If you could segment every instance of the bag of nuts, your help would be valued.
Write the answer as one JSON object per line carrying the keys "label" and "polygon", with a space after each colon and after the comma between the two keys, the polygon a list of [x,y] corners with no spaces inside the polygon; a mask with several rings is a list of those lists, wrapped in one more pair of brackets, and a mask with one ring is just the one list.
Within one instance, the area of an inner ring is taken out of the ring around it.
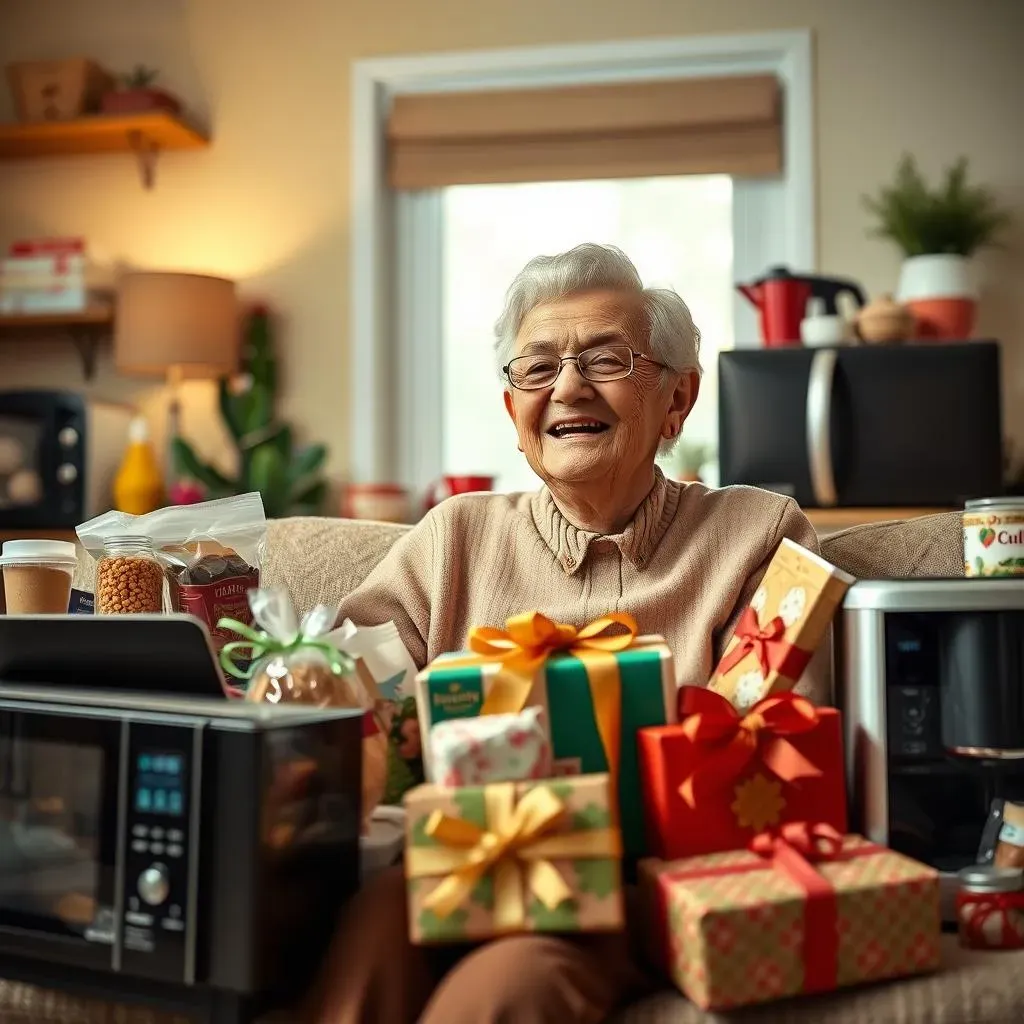
{"label": "bag of nuts", "polygon": [[325,605],[316,606],[299,621],[285,589],[250,589],[248,599],[255,627],[230,618],[221,620],[218,626],[241,637],[226,644],[219,655],[224,672],[245,683],[245,700],[277,704],[293,702],[320,707],[362,708],[364,712],[362,759],[362,833],[367,834],[371,816],[383,798],[388,772],[388,737],[377,712],[378,696],[373,678],[351,656],[338,649],[330,631],[339,609]]}
{"label": "bag of nuts", "polygon": [[266,516],[259,491],[185,506],[169,506],[138,517],[118,511],[107,512],[76,528],[81,545],[97,560],[96,605],[97,614],[132,612],[187,612],[205,622],[218,651],[233,635],[217,627],[220,618],[229,617],[251,625],[251,612],[247,598],[248,590],[259,586],[266,534]]}

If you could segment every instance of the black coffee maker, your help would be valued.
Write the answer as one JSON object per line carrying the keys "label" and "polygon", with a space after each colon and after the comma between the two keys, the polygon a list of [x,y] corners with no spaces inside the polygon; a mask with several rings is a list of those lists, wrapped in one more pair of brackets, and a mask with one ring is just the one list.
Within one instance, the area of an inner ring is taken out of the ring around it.
{"label": "black coffee maker", "polygon": [[943,875],[949,913],[958,870],[977,861],[984,828],[995,799],[1024,802],[1024,579],[983,579],[862,580],[849,589],[836,624],[836,702],[843,712],[852,828],[874,840],[938,868]]}

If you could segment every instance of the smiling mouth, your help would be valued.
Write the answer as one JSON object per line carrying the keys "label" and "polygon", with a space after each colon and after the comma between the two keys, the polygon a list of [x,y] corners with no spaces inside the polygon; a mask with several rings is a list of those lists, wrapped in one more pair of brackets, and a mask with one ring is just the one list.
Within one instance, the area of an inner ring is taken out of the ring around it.
{"label": "smiling mouth", "polygon": [[596,420],[579,420],[553,424],[546,432],[550,436],[560,439],[576,436],[600,434],[608,430],[610,425]]}

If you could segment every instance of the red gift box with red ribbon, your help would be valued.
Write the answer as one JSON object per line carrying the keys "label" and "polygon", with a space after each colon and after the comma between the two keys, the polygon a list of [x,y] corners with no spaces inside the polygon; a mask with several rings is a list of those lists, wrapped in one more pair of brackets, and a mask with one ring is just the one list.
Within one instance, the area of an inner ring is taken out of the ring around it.
{"label": "red gift box with red ribbon", "polygon": [[681,990],[702,1009],[721,1010],[928,971],[939,967],[941,923],[939,875],[936,870],[855,835],[844,835],[822,823],[794,822],[756,837],[747,849],[668,862],[651,858],[640,862],[641,893],[650,921],[655,958]]}
{"label": "red gift box with red ribbon", "polygon": [[837,710],[816,707],[805,698],[786,691],[763,699],[746,714],[738,713],[726,698],[702,687],[684,687],[680,692],[680,724],[645,728],[637,733],[649,850],[656,856],[669,859],[741,848],[765,829],[791,821],[808,820],[823,822],[842,833],[848,828],[841,720]]}

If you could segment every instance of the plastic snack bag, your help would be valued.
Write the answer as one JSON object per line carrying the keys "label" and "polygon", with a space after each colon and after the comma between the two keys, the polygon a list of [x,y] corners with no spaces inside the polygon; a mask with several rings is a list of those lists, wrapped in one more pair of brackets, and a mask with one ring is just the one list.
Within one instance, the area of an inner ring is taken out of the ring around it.
{"label": "plastic snack bag", "polygon": [[164,568],[163,611],[191,613],[205,623],[218,650],[233,637],[216,625],[225,616],[251,626],[252,618],[246,592],[259,586],[266,536],[266,517],[259,491],[244,494],[185,506],[170,506],[139,516],[112,510],[77,527],[77,534],[83,546],[97,560],[122,538],[144,538]]}
{"label": "plastic snack bag", "polygon": [[382,803],[400,805],[404,793],[424,781],[424,773],[420,731],[413,686],[417,669],[393,622],[367,627],[357,626],[347,618],[331,635],[332,641],[357,661],[357,671],[373,680],[375,688],[375,706],[388,737],[388,778]]}
{"label": "plastic snack bag", "polygon": [[317,605],[299,621],[288,593],[281,589],[255,589],[248,592],[248,602],[256,628],[235,619],[220,619],[218,627],[241,638],[226,643],[221,652],[221,664],[227,674],[246,682],[245,700],[276,703],[296,702],[321,707],[363,708],[364,712],[361,815],[363,835],[368,832],[370,818],[383,797],[387,776],[388,739],[379,717],[375,712],[373,695],[360,679],[355,661],[336,646],[329,631],[337,616],[337,607]]}

